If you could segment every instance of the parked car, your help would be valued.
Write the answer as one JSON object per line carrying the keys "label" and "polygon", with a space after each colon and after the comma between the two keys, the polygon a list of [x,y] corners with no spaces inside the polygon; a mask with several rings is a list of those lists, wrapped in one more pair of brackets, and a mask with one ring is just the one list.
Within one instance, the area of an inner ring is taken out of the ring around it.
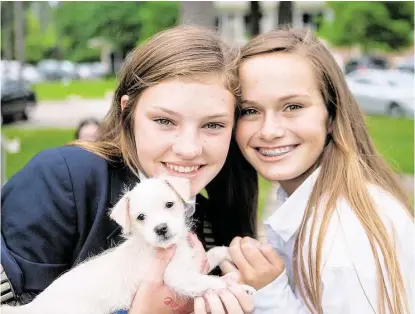
{"label": "parked car", "polygon": [[12,122],[19,119],[25,120],[29,119],[30,112],[37,104],[36,100],[36,96],[34,92],[31,88],[29,84],[23,80],[16,80],[8,78],[2,77],[1,84],[0,92],[1,96],[1,111],[2,121],[5,123]]}
{"label": "parked car", "polygon": [[[0,72],[2,77],[6,77],[17,80],[19,77],[20,65],[18,61],[12,60],[0,60]],[[45,80],[45,79],[38,69],[34,66],[29,64],[24,64],[22,71],[22,78],[26,81],[32,84],[41,82]]]}
{"label": "parked car", "polygon": [[359,69],[388,69],[390,66],[388,61],[386,58],[374,56],[362,56],[364,57],[350,59],[345,65],[345,74],[347,74]]}
{"label": "parked car", "polygon": [[78,79],[79,77],[76,71],[76,65],[70,61],[64,60],[46,59],[41,61],[37,65],[38,69],[47,80],[71,80]]}
{"label": "parked car", "polygon": [[77,66],[77,72],[78,76],[82,79],[96,79],[104,77],[108,72],[108,70],[105,64],[99,62],[96,62],[92,63],[79,63]]}
{"label": "parked car", "polygon": [[409,73],[414,74],[414,57],[412,57],[407,59],[396,67],[400,71]]}
{"label": "parked car", "polygon": [[410,74],[394,70],[357,70],[346,76],[347,83],[351,91],[364,113],[371,115],[387,115],[400,117],[407,116],[414,117],[414,76]]}

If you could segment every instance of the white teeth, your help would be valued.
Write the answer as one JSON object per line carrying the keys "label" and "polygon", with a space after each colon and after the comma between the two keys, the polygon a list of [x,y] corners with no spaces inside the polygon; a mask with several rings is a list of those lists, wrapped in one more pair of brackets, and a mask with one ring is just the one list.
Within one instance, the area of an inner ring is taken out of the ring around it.
{"label": "white teeth", "polygon": [[166,166],[170,169],[177,172],[184,173],[188,173],[193,172],[199,169],[200,167],[200,165],[187,167],[179,166],[173,164],[165,163]]}
{"label": "white teeth", "polygon": [[270,149],[260,148],[258,149],[261,154],[263,155],[272,157],[276,156],[280,156],[289,152],[293,150],[296,147],[293,145],[289,146],[281,147],[274,149]]}

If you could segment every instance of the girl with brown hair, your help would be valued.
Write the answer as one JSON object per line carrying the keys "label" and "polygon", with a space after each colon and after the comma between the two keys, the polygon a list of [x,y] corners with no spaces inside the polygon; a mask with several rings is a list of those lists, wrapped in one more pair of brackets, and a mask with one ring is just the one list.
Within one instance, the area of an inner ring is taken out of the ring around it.
{"label": "girl with brown hair", "polygon": [[363,116],[345,81],[344,77],[331,54],[309,30],[288,29],[271,32],[252,39],[242,50],[242,60],[239,70],[242,90],[241,115],[237,125],[236,139],[245,157],[261,175],[279,185],[275,212],[265,220],[265,230],[269,244],[261,245],[249,238],[235,238],[231,245],[231,254],[245,282],[259,289],[254,296],[255,313],[391,313],[396,314],[411,313],[412,306],[414,254],[413,246],[414,234],[413,214],[407,197],[396,176],[378,154],[368,133]]}
{"label": "girl with brown hair", "polygon": [[[41,292],[58,276],[92,255],[97,254],[120,241],[120,227],[108,218],[108,209],[116,204],[124,188],[139,182],[144,177],[165,173],[189,178],[196,205],[194,218],[195,232],[206,249],[216,245],[228,245],[235,236],[255,236],[257,179],[255,171],[247,164],[233,138],[236,100],[239,93],[239,83],[236,71],[238,52],[224,44],[214,32],[201,28],[183,26],[161,32],[133,51],[127,58],[119,76],[119,81],[110,110],[102,124],[98,141],[78,141],[66,146],[43,151],[35,157],[2,188],[2,231],[1,263],[4,269],[2,276],[2,301],[28,302],[35,295]],[[190,313],[193,300],[180,300],[159,280],[165,265],[155,260],[155,279],[154,283],[143,283],[129,313]],[[228,290],[220,301],[230,313],[251,306],[250,297],[243,291]],[[238,302],[229,303],[230,298]]]}

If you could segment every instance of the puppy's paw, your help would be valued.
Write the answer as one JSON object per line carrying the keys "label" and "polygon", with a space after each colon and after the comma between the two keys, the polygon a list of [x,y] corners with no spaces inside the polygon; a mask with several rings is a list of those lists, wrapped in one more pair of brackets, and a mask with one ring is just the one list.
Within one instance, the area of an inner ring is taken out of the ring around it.
{"label": "puppy's paw", "polygon": [[219,247],[215,247],[211,249],[207,252],[207,257],[208,263],[210,267],[209,271],[210,271],[224,261],[228,261],[232,262],[231,256],[230,256],[229,252],[229,248],[225,246],[221,246]]}
{"label": "puppy's paw", "polygon": [[210,286],[208,290],[217,290],[226,289],[227,287],[227,282],[218,277],[214,277],[211,279],[214,279],[210,282]]}

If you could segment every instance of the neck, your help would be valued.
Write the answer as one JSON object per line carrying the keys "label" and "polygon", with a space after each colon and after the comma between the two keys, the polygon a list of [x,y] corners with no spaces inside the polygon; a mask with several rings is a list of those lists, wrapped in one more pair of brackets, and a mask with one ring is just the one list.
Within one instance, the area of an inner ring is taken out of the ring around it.
{"label": "neck", "polygon": [[278,182],[286,193],[290,196],[294,193],[297,188],[310,176],[317,167],[318,166],[313,166],[309,168],[309,169],[299,176],[295,178],[288,180],[278,181]]}

